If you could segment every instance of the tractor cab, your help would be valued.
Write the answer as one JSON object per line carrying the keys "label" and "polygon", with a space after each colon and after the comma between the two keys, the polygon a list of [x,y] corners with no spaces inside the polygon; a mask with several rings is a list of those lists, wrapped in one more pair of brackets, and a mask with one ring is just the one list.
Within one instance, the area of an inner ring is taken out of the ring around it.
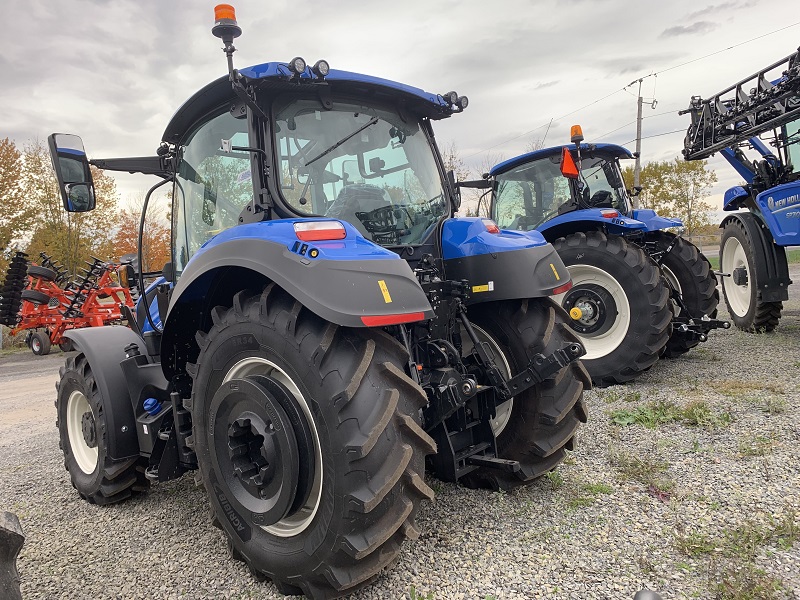
{"label": "tractor cab", "polygon": [[615,210],[619,215],[629,215],[632,210],[620,169],[619,160],[633,158],[632,154],[625,148],[612,144],[581,144],[560,146],[538,150],[519,156],[496,165],[488,174],[493,180],[492,216],[501,228],[520,230],[532,230],[555,217],[578,210],[595,209]]}

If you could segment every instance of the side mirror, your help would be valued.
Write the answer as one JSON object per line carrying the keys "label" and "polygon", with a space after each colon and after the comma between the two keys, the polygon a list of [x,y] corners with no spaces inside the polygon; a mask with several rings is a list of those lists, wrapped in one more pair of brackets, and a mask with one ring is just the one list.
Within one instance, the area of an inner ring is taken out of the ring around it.
{"label": "side mirror", "polygon": [[635,197],[639,196],[644,187],[640,186],[634,186],[633,189],[628,191],[631,197]]}
{"label": "side mirror", "polygon": [[48,143],[53,164],[64,209],[69,212],[85,212],[93,210],[96,204],[95,194],[89,162],[80,137],[69,134],[51,134],[48,138]]}

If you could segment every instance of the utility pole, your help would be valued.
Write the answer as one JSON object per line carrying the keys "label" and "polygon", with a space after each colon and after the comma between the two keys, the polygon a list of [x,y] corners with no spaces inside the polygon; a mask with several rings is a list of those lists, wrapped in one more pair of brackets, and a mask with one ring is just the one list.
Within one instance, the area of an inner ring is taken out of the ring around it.
{"label": "utility pole", "polygon": [[[641,95],[642,78],[638,80],[639,85],[638,89],[637,112],[636,140],[635,155],[634,182],[634,188],[640,185],[641,161],[640,162],[641,150],[642,126],[642,113],[643,99]],[[634,208],[639,209],[639,199],[637,194],[633,198]]]}

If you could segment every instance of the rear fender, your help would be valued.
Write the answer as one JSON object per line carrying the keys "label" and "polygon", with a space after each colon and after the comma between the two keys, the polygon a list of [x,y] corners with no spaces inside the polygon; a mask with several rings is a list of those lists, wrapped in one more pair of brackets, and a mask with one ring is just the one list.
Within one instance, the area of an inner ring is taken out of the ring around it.
{"label": "rear fender", "polygon": [[72,341],[76,349],[85,355],[104,402],[104,413],[108,430],[113,435],[108,435],[108,443],[107,452],[112,460],[121,460],[140,455],[136,423],[127,383],[120,363],[127,358],[124,348],[130,344],[135,344],[141,353],[145,354],[145,345],[142,339],[129,328],[121,326],[103,326],[68,330],[62,336]]}
{"label": "rear fender", "polygon": [[197,353],[194,337],[196,331],[211,329],[210,313],[215,306],[231,306],[235,294],[242,289],[258,294],[268,282],[274,282],[311,311],[327,321],[346,327],[365,327],[364,316],[417,315],[414,320],[432,319],[433,311],[410,266],[396,254],[368,241],[346,222],[347,238],[334,241],[299,242],[292,227],[295,220],[278,220],[238,226],[223,232],[194,255],[182,274],[172,294],[164,328],[161,351],[162,366],[168,379],[183,370],[186,362],[193,362]]}
{"label": "rear fender", "polygon": [[442,229],[442,244],[446,278],[452,280],[468,280],[471,292],[466,304],[512,299],[545,297],[553,294],[555,289],[570,284],[569,273],[555,250],[537,230],[525,232],[505,230],[493,233],[487,229],[487,221],[480,218],[458,218],[446,220]]}
{"label": "rear fender", "polygon": [[654,231],[683,226],[683,222],[679,219],[660,216],[654,210],[648,209],[637,209],[632,211],[631,218],[639,221],[645,224],[645,231]]}
{"label": "rear fender", "polygon": [[581,232],[603,230],[615,235],[626,235],[647,231],[647,225],[641,221],[623,215],[619,213],[612,217],[603,216],[603,211],[608,211],[613,209],[598,209],[594,208],[573,211],[555,217],[538,226],[537,230],[550,242],[574,233]]}
{"label": "rear fender", "polygon": [[792,282],[789,276],[788,266],[784,248],[775,244],[769,229],[760,218],[749,212],[730,214],[721,224],[720,228],[724,228],[729,222],[736,221],[741,223],[752,242],[754,251],[753,262],[756,273],[757,289],[758,298],[763,302],[775,302],[788,300],[788,287]]}

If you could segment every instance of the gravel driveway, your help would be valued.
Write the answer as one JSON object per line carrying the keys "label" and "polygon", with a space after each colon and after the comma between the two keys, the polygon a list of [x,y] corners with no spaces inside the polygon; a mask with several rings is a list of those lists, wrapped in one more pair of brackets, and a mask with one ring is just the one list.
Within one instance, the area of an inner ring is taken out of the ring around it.
{"label": "gravel driveway", "polygon": [[[416,543],[406,544],[397,566],[354,598],[630,598],[642,586],[658,590],[667,598],[800,598],[800,277],[800,268],[794,265],[792,296],[776,334],[756,336],[733,331],[715,331],[710,341],[677,360],[659,362],[635,383],[587,393],[591,422],[581,430],[578,449],[559,470],[526,489],[509,495],[470,490],[428,479],[438,497],[422,507],[418,522],[423,533]],[[195,487],[191,476],[154,487],[148,495],[105,509],[82,502],[71,486],[58,445],[53,388],[63,356],[57,353],[44,358],[22,353],[0,358],[0,508],[18,513],[27,537],[19,562],[24,598],[280,598],[271,583],[257,583],[242,564],[229,559],[222,533],[211,526],[204,490]]]}

